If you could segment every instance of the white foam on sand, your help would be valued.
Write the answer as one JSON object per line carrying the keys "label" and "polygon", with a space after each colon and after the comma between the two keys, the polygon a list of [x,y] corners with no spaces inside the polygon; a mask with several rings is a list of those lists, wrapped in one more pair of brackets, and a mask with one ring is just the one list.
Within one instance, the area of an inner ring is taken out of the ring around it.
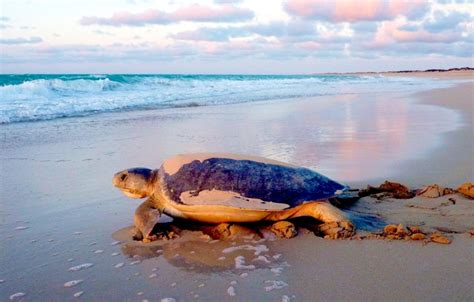
{"label": "white foam on sand", "polygon": [[252,260],[255,261],[261,261],[266,263],[270,263],[272,262],[268,260],[268,258],[262,255],[261,255],[256,258]]}
{"label": "white foam on sand", "polygon": [[75,293],[72,295],[77,298],[83,295],[84,291],[80,291]]}
{"label": "white foam on sand", "polygon": [[255,265],[245,265],[245,257],[243,256],[237,256],[235,259],[235,268],[238,269],[250,269],[252,270],[256,268]]}
{"label": "white foam on sand", "polygon": [[255,252],[254,254],[258,256],[259,255],[264,252],[268,252],[269,250],[267,246],[263,245],[258,245],[254,246],[246,244],[247,245],[243,245],[232,247],[226,248],[221,252],[226,253],[231,253],[238,250],[254,250]]}
{"label": "white foam on sand", "polygon": [[91,263],[85,263],[83,264],[82,264],[68,268],[70,269],[67,270],[72,271],[78,271],[88,268],[92,267],[95,264]]}
{"label": "white foam on sand", "polygon": [[270,285],[269,286],[265,286],[265,291],[269,292],[270,291],[283,288],[289,285],[283,281],[277,280],[268,280],[264,282],[266,283],[270,283]]}
{"label": "white foam on sand", "polygon": [[236,295],[235,290],[236,289],[232,286],[230,286],[229,288],[228,286],[227,292],[229,296],[234,296]]}
{"label": "white foam on sand", "polygon": [[77,280],[72,280],[65,283],[64,282],[64,287],[68,288],[73,287],[83,282],[82,278]]}
{"label": "white foam on sand", "polygon": [[12,300],[14,300],[25,296],[26,294],[22,292],[20,292],[10,295],[9,299]]}
{"label": "white foam on sand", "polygon": [[272,268],[271,271],[272,272],[276,275],[280,275],[282,273],[283,269],[283,267],[275,267],[277,268]]}

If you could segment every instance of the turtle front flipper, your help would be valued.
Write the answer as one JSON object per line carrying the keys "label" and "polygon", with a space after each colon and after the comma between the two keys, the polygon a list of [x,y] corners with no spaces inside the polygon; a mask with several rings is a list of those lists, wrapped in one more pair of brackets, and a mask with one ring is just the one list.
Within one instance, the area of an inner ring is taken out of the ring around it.
{"label": "turtle front flipper", "polygon": [[136,210],[134,216],[134,221],[136,229],[136,233],[133,238],[136,240],[141,240],[144,242],[149,242],[154,240],[151,233],[156,223],[158,223],[159,219],[161,215],[161,211],[155,207],[152,201],[148,199],[139,206]]}

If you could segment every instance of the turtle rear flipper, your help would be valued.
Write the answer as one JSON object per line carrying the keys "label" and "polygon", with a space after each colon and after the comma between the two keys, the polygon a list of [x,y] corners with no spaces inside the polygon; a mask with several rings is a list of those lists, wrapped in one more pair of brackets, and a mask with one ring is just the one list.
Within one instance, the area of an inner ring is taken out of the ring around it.
{"label": "turtle rear flipper", "polygon": [[266,218],[273,221],[284,220],[291,218],[304,217],[312,217],[317,220],[323,222],[319,227],[317,231],[326,237],[335,239],[351,237],[355,232],[355,228],[351,221],[346,216],[343,212],[334,206],[327,202],[317,201],[305,203],[297,207],[274,213]]}

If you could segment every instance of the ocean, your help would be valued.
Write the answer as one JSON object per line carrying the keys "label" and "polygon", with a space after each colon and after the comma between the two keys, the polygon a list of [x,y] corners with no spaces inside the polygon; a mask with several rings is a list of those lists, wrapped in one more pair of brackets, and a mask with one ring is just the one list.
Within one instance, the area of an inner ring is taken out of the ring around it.
{"label": "ocean", "polygon": [[25,75],[3,74],[0,78],[0,123],[4,124],[93,115],[108,112],[207,106],[254,102],[270,100],[280,100],[329,95],[354,94],[380,92],[393,92],[414,91],[443,86],[441,82],[430,79],[423,79],[395,77],[343,75],[177,75],[101,74],[80,75],[75,74],[41,75]]}

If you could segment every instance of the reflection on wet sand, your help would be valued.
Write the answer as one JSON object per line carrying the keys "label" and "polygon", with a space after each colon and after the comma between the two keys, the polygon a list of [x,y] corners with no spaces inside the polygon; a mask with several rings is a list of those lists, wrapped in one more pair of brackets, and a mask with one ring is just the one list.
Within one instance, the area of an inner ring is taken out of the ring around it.
{"label": "reflection on wet sand", "polygon": [[[354,181],[369,180],[387,175],[392,170],[396,170],[398,163],[403,159],[420,157],[439,142],[439,133],[455,129],[459,124],[458,116],[450,111],[430,106],[414,104],[410,98],[399,98],[394,101],[394,97],[382,94],[366,95],[347,94],[339,96],[336,101],[332,100],[329,107],[322,98],[299,101],[297,106],[291,102],[278,105],[282,112],[276,110],[265,112],[265,121],[256,126],[253,134],[258,139],[262,138],[261,143],[263,156],[280,160],[311,168],[341,181]],[[254,122],[250,114],[245,122]],[[443,115],[443,121],[438,120],[439,115]],[[286,123],[276,122],[281,121],[283,115]]]}

